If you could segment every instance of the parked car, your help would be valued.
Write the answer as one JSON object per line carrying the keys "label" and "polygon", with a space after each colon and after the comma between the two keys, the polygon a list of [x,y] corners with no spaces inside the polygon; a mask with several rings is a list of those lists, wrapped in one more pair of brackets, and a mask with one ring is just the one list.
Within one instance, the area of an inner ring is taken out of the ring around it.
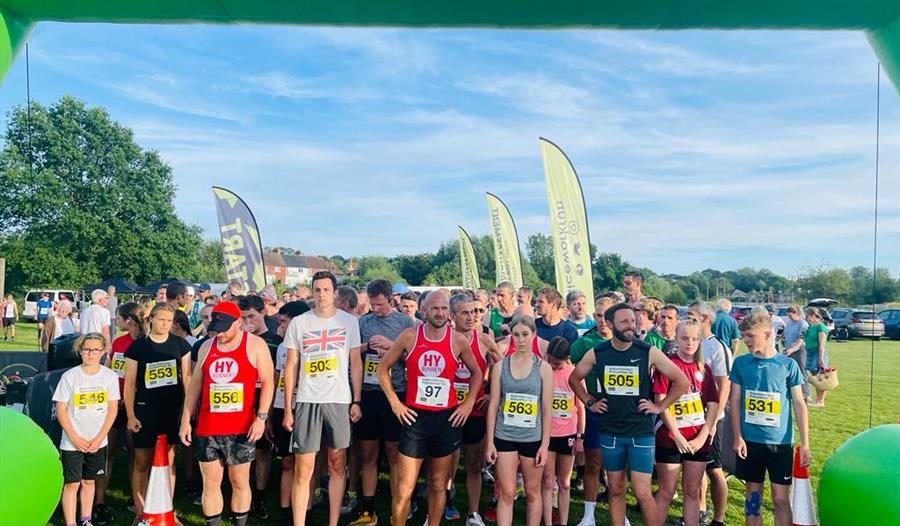
{"label": "parked car", "polygon": [[750,314],[752,307],[745,307],[733,306],[730,315],[739,323],[743,317]]}
{"label": "parked car", "polygon": [[869,337],[877,340],[884,336],[885,330],[884,322],[871,311],[845,308],[837,308],[832,311],[835,327],[838,337],[845,336],[849,338],[856,337]]}
{"label": "parked car", "polygon": [[29,321],[37,321],[37,303],[40,299],[43,293],[49,293],[49,299],[55,307],[60,300],[67,299],[75,303],[76,298],[76,294],[73,290],[55,289],[34,289],[29,291],[26,295],[24,303],[24,308],[22,314],[22,318]]}
{"label": "parked car", "polygon": [[882,319],[884,326],[884,336],[893,339],[900,339],[900,309],[889,309],[878,312],[878,317]]}

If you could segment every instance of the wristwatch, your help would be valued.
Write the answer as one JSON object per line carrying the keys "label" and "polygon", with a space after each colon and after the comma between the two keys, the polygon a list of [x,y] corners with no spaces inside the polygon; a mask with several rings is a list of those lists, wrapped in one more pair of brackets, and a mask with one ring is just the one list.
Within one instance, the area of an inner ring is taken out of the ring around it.
{"label": "wristwatch", "polygon": [[583,433],[576,433],[576,440],[584,438]]}
{"label": "wristwatch", "polygon": [[260,419],[264,421],[266,421],[268,417],[268,413],[266,412],[258,412],[256,416]]}
{"label": "wristwatch", "polygon": [[359,400],[355,400],[351,402],[351,405],[356,405],[360,406],[361,405],[361,401]]}
{"label": "wristwatch", "polygon": [[594,398],[590,398],[585,402],[585,406],[589,408],[592,407],[593,404],[597,402],[598,401]]}

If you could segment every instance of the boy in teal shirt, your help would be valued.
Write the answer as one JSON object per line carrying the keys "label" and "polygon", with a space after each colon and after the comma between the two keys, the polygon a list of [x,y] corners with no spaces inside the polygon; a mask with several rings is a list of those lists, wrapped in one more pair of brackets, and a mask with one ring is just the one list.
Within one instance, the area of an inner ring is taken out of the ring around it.
{"label": "boy in teal shirt", "polygon": [[800,435],[800,463],[808,466],[811,457],[809,445],[808,415],[801,388],[804,381],[799,366],[794,360],[777,353],[771,342],[771,317],[766,313],[758,313],[744,317],[740,324],[742,340],[751,352],[735,358],[730,375],[732,386],[730,398],[732,424],[734,435],[733,447],[737,455],[735,477],[746,481],[745,522],[746,526],[761,526],[762,493],[766,470],[769,474],[776,526],[792,526],[792,513],[789,499],[793,462],[792,448],[793,444],[792,412],[796,413],[798,430]]}

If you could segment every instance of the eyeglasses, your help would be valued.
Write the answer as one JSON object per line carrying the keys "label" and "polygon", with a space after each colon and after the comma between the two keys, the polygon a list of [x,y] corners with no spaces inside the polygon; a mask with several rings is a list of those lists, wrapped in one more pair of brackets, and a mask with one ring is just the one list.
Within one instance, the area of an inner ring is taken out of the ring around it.
{"label": "eyeglasses", "polygon": [[479,314],[484,313],[486,309],[482,308],[476,308],[475,307],[474,312]]}
{"label": "eyeglasses", "polygon": [[96,354],[102,354],[104,351],[104,349],[94,349],[82,348],[80,352],[85,355]]}

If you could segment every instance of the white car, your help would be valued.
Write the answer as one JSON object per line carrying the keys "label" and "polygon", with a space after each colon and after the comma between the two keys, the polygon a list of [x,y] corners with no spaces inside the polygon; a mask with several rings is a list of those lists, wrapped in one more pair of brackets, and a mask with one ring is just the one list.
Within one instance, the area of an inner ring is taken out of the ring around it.
{"label": "white car", "polygon": [[25,299],[23,312],[21,316],[24,320],[37,321],[37,303],[45,292],[49,294],[49,299],[53,304],[54,310],[59,301],[66,299],[74,303],[76,299],[75,291],[62,289],[34,289],[27,292]]}

